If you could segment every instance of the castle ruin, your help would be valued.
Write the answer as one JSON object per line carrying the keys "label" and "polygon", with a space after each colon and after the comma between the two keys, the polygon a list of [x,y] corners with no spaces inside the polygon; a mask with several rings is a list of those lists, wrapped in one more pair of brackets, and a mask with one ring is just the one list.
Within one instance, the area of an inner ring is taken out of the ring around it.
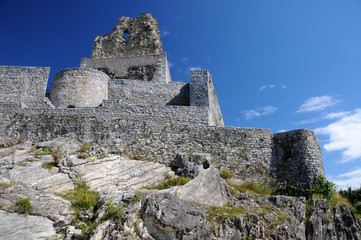
{"label": "castle ruin", "polygon": [[49,99],[45,96],[50,67],[34,67],[0,66],[0,145],[13,145],[21,141],[29,140],[34,142],[53,139],[59,136],[73,136],[82,141],[107,146],[118,152],[128,155],[168,164],[179,154],[190,158],[197,155],[209,155],[213,163],[221,168],[227,168],[244,180],[255,181],[286,181],[307,187],[316,175],[324,175],[324,171],[321,153],[316,135],[310,130],[303,129],[273,134],[267,129],[230,127],[225,127],[211,76],[207,70],[193,70],[190,74],[190,83],[172,82],[166,54],[162,49],[157,21],[149,14],[142,14],[137,18],[121,17],[112,31],[104,36],[96,36],[91,57],[81,59],[80,68],[71,68],[62,70],[55,75]]}

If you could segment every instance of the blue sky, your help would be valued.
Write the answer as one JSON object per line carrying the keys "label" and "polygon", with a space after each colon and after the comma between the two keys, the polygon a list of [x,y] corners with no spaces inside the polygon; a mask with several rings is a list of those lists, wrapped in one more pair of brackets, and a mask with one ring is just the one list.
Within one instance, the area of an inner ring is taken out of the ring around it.
{"label": "blue sky", "polygon": [[120,16],[137,17],[143,12],[151,13],[158,20],[164,51],[168,52],[172,81],[189,81],[189,70],[195,68],[208,69],[212,75],[226,125],[231,126],[268,128],[275,132],[303,128],[314,129],[319,138],[327,177],[341,187],[352,186],[359,187],[361,183],[361,105],[360,100],[361,80],[361,2],[356,0],[244,0],[222,1],[209,0],[155,1],[128,1],[110,0],[98,1],[40,0],[34,1],[0,0],[0,65],[51,66],[50,81],[60,69],[79,66],[81,57],[90,57],[93,41],[96,35],[103,35],[111,31]]}

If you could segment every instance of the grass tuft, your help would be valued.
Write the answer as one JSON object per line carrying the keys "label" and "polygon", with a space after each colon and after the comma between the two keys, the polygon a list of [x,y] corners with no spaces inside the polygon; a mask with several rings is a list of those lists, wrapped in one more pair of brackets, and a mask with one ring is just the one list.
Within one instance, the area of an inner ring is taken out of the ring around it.
{"label": "grass tuft", "polygon": [[63,197],[64,198],[71,201],[74,207],[79,208],[87,209],[95,206],[97,202],[96,199],[98,195],[98,192],[90,190],[89,189],[89,188],[84,181],[76,181],[74,190],[72,190],[64,194]]}
{"label": "grass tuft", "polygon": [[242,192],[246,192],[250,194],[259,194],[264,196],[268,196],[273,194],[273,189],[265,184],[253,182],[247,182],[249,183],[244,183],[240,185],[230,184],[229,183],[231,194],[234,195],[239,191]]}
{"label": "grass tuft", "polygon": [[226,168],[225,168],[221,170],[220,171],[220,177],[226,180],[235,176],[235,175]]}
{"label": "grass tuft", "polygon": [[85,152],[91,148],[91,144],[87,143],[83,143],[81,146],[81,152]]}
{"label": "grass tuft", "polygon": [[158,184],[144,187],[149,190],[154,189],[160,190],[170,188],[175,186],[179,186],[184,185],[193,179],[190,179],[192,178],[181,176],[176,176],[170,177],[172,176],[167,176],[163,181]]}
{"label": "grass tuft", "polygon": [[53,169],[51,168],[55,166],[55,162],[53,161],[48,162],[42,163],[42,168],[46,169],[50,169],[48,170]]}

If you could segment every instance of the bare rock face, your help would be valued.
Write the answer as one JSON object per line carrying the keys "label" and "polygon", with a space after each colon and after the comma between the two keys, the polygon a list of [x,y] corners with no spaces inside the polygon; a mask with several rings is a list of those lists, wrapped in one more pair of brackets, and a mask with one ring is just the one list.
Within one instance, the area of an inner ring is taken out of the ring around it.
{"label": "bare rock face", "polygon": [[195,203],[201,205],[208,205],[212,206],[221,207],[226,204],[229,199],[230,195],[228,188],[225,181],[221,179],[219,173],[215,168],[211,166],[211,167],[206,170],[202,171],[195,179],[182,186],[176,186],[172,188],[163,191],[176,195],[181,199],[185,201]]}
{"label": "bare rock face", "polygon": [[128,56],[151,55],[160,55],[162,52],[162,43],[160,40],[160,34],[157,20],[149,14],[142,13],[138,18],[121,17],[118,21],[112,32],[103,36],[97,36],[94,41],[93,51],[91,58],[110,58],[116,56]]}
{"label": "bare rock face", "polygon": [[147,196],[143,202],[143,206],[141,213],[144,223],[149,233],[156,239],[210,239],[211,232],[210,230],[210,226],[204,218],[202,210],[197,207],[188,204],[170,194],[152,194]]}
{"label": "bare rock face", "polygon": [[54,236],[55,240],[55,231],[53,227],[53,222],[45,217],[39,216],[27,216],[15,213],[8,213],[4,211],[0,210],[0,239],[45,239]]}

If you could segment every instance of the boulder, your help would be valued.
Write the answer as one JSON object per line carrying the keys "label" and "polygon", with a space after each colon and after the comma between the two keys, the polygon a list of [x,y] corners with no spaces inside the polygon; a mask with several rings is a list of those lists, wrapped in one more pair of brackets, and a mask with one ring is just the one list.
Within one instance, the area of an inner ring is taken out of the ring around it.
{"label": "boulder", "polygon": [[230,195],[229,190],[225,181],[226,180],[221,179],[218,170],[211,166],[206,170],[202,171],[196,178],[186,184],[182,186],[178,186],[168,189],[162,191],[167,192],[172,194],[185,201],[194,203],[202,205],[209,205],[213,206],[220,207],[227,203],[229,199]]}

